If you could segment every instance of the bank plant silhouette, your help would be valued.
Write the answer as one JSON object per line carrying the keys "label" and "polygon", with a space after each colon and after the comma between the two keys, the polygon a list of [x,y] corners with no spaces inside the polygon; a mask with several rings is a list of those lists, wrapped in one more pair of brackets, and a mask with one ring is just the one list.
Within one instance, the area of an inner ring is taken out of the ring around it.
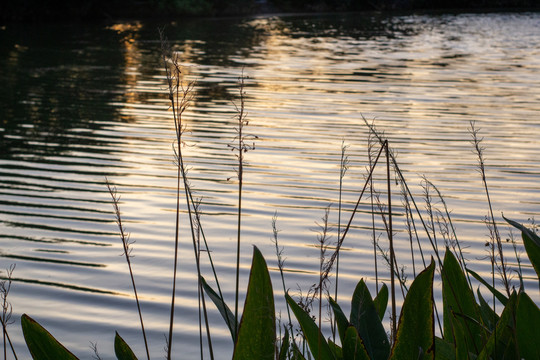
{"label": "bank plant silhouette", "polygon": [[[481,139],[473,122],[470,131],[489,210],[485,220],[491,238],[486,244],[491,262],[491,279],[485,279],[469,268],[441,193],[427,178],[423,182],[425,208],[421,209],[412,194],[385,135],[363,118],[370,134],[368,145],[369,165],[363,188],[346,224],[341,225],[341,205],[342,181],[349,164],[344,143],[341,150],[337,242],[330,244],[329,207],[325,212],[319,227],[317,246],[320,250],[319,279],[298,302],[289,294],[284,273],[283,248],[279,247],[276,217],[272,221],[273,235],[283,294],[287,308],[287,319],[276,317],[272,284],[264,255],[254,246],[248,285],[242,314],[239,310],[239,274],[242,214],[242,188],[246,153],[255,148],[256,137],[245,132],[248,125],[245,108],[244,75],[240,76],[236,122],[237,138],[229,145],[239,161],[236,170],[238,187],[235,301],[232,311],[225,301],[201,220],[198,202],[193,197],[182,152],[184,125],[182,118],[192,99],[193,83],[184,81],[180,64],[174,52],[162,41],[169,100],[176,131],[174,148],[177,168],[176,224],[172,291],[169,329],[166,350],[166,359],[174,358],[173,336],[181,200],[186,202],[197,272],[201,313],[199,326],[201,359],[206,352],[212,360],[214,355],[207,313],[208,298],[219,311],[230,333],[234,348],[233,359],[315,359],[319,360],[454,359],[539,359],[540,310],[527,293],[523,282],[522,261],[517,250],[517,240],[511,239],[518,268],[509,268],[497,222],[493,214],[487,181]],[[363,198],[369,198],[371,206],[372,234],[376,279],[376,295],[372,296],[365,281],[361,279],[352,291],[351,309],[348,318],[337,300],[337,288],[339,281],[339,255]],[[415,274],[410,286],[394,253],[394,213],[392,205],[392,183],[399,184],[401,203],[405,216],[414,271],[415,252],[420,254],[424,270]],[[24,313],[21,323],[26,344],[34,359],[77,359],[74,355],[37,322]],[[146,359],[151,360],[130,259],[130,240],[123,226],[115,187],[107,182],[125,255],[130,273],[145,345]],[[507,223],[520,231],[526,254],[535,271],[537,282],[540,277],[540,239],[534,227],[530,229],[519,223],[505,218]],[[9,345],[17,359],[7,329],[11,308],[7,300],[10,279],[2,283],[4,359]],[[113,347],[118,360],[138,358],[117,332]],[[208,257],[215,285],[211,286],[201,274],[200,260],[203,253]],[[379,286],[377,258],[382,258],[390,272],[390,283]],[[325,335],[321,321],[324,300],[332,310],[330,333]],[[374,172],[377,166],[384,167],[386,190],[379,192],[374,185]],[[388,249],[384,248],[375,231],[375,217],[380,217],[388,240]],[[435,276],[441,279],[442,309],[438,309],[433,296]],[[335,273],[335,294],[331,297],[329,277]],[[395,292],[401,292],[403,300],[399,316],[397,312],[398,296]],[[421,247],[420,237],[424,237],[431,248],[428,252]],[[511,275],[517,275],[517,288],[511,284]],[[487,300],[482,296],[481,287],[491,295]],[[502,281],[503,291],[496,289],[499,277]],[[203,331],[206,331],[206,343],[203,343]],[[388,321],[389,334],[383,322]],[[474,292],[473,281],[479,286]]]}

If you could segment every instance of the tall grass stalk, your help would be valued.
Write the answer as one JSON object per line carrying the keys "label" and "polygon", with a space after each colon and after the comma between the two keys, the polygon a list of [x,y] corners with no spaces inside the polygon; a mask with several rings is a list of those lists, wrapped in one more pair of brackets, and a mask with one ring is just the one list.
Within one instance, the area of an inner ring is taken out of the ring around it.
{"label": "tall grass stalk", "polygon": [[[326,260],[324,266],[321,265],[321,269],[319,283],[310,289],[310,294],[322,293],[322,286],[329,276],[332,270],[343,243],[350,228],[355,215],[357,213],[359,205],[369,183],[376,165],[384,149],[381,147],[374,162],[374,166],[370,170],[360,193],[358,199],[347,224],[340,237],[330,258]],[[326,238],[328,231],[327,227],[328,217],[327,212],[323,219],[326,225],[323,224],[321,233],[324,233]],[[307,310],[310,306],[311,302],[308,300],[304,307]],[[329,211],[328,207],[325,211]],[[307,297],[309,300],[309,293]]]}
{"label": "tall grass stalk", "polygon": [[[348,169],[349,160],[346,151],[349,146],[342,141],[341,148],[340,166],[339,183],[338,210],[337,235],[337,239],[339,240],[341,233],[342,202],[343,186],[343,180]],[[339,271],[339,252],[337,254],[336,263],[335,278],[336,276],[335,284],[334,299],[337,303],[338,299]],[[333,336],[333,340],[335,343],[336,327],[336,322],[334,318],[332,328]]]}
{"label": "tall grass stalk", "polygon": [[[479,130],[475,128],[475,123],[471,120],[469,131],[471,135],[475,153],[478,155],[478,169],[482,179],[483,187],[485,192],[489,210],[489,215],[487,221],[491,224],[493,233],[492,240],[493,254],[495,257],[495,248],[497,250],[500,263],[499,267],[504,287],[508,297],[510,296],[510,285],[507,273],[507,266],[504,257],[501,237],[494,217],[491,199],[487,183],[485,169],[484,149],[481,144],[483,139],[478,136]],[[496,256],[493,260],[494,266],[498,266]]]}
{"label": "tall grass stalk", "polygon": [[[389,156],[392,162],[394,170],[397,176],[399,181],[401,181],[415,209],[417,215],[422,224],[422,226],[432,248],[442,277],[447,277],[443,267],[443,263],[434,240],[415,200],[409,188],[402,172],[392,152],[389,152]],[[377,138],[381,145],[387,143],[387,139],[384,139],[378,132],[372,124],[368,123],[366,119],[363,118],[365,123]],[[443,334],[439,313],[435,302],[434,306],[440,333]],[[454,298],[458,299],[456,292],[451,282],[448,282],[448,287]],[[466,329],[464,329],[468,335],[472,338],[474,335],[467,321],[465,324]],[[474,141],[476,150],[481,154],[481,148],[478,141]],[[457,311],[460,313],[464,313],[460,301],[457,304]],[[487,184],[484,180],[484,187],[487,189]],[[502,267],[502,272],[505,273],[505,267]],[[483,167],[483,158],[480,156],[482,160],[482,169]],[[483,177],[485,180],[485,171]],[[500,249],[502,252],[502,245]]]}
{"label": "tall grass stalk", "polygon": [[385,152],[386,156],[387,182],[388,210],[388,225],[389,227],[388,232],[390,248],[391,279],[391,290],[392,312],[392,334],[393,342],[395,342],[397,334],[397,314],[396,309],[395,288],[394,271],[395,255],[393,241],[392,205],[390,171],[390,159],[388,141],[387,139],[384,144]]}
{"label": "tall grass stalk", "polygon": [[[225,302],[216,270],[211,254],[201,221],[199,207],[194,205],[193,209],[195,224],[197,231],[197,245],[199,257],[200,260],[200,252],[205,251],[208,257],[210,266],[215,280],[219,296],[221,300],[223,307],[225,307]],[[195,204],[197,203],[193,198],[191,188],[188,188],[189,198],[191,203]],[[231,328],[231,322],[233,320],[226,316],[226,321],[229,328]],[[200,238],[202,238],[204,245],[204,250],[201,250],[200,242]],[[199,285],[203,285],[201,281]],[[201,296],[205,296],[203,292]],[[199,277],[199,282],[201,279]]]}
{"label": "tall grass stalk", "polygon": [[416,278],[415,258],[414,254],[413,241],[413,232],[418,242],[418,235],[414,226],[414,221],[412,215],[409,198],[403,186],[402,182],[400,182],[401,190],[402,203],[405,213],[405,223],[409,240],[410,249],[412,265],[413,274],[413,278]]}
{"label": "tall grass stalk", "polygon": [[[369,178],[370,192],[371,219],[372,225],[372,239],[373,247],[374,265],[375,275],[376,291],[378,294],[379,290],[378,267],[377,252],[377,240],[375,226],[375,221],[374,186],[373,177]],[[368,138],[368,153],[369,167],[370,173],[374,167],[373,160],[374,155],[373,151],[376,143],[373,140],[374,137],[370,130]]]}
{"label": "tall grass stalk", "polygon": [[[181,152],[181,146],[179,146],[177,156],[179,166],[181,169],[185,195],[190,223],[190,228],[197,273],[198,289],[199,299],[202,306],[203,317],[205,322],[205,327],[207,335],[208,347],[210,358],[214,359],[213,349],[207,313],[205,296],[202,286],[200,260],[200,234],[198,230],[200,229],[200,218],[198,210],[198,202],[190,202],[191,187],[187,178],[187,173]],[[202,335],[200,341],[201,360],[203,352]]]}
{"label": "tall grass stalk", "polygon": [[[412,204],[425,232],[434,253],[436,261],[442,276],[445,276],[443,270],[443,263],[439,253],[436,251],[436,247],[432,238],[428,230],[428,228],[412,193],[402,172],[392,152],[390,150],[389,155],[393,164],[393,168],[397,176],[397,180],[401,182]],[[362,116],[363,121],[373,135],[382,146],[387,140],[376,128],[374,124],[369,123],[366,118]],[[434,303],[435,312],[440,333],[443,334],[443,331],[438,310],[436,303]],[[422,248],[419,242],[418,245],[419,250],[422,255]]]}
{"label": "tall grass stalk", "polygon": [[[287,290],[285,282],[284,273],[283,268],[284,270],[283,248],[280,248],[278,241],[278,235],[279,231],[277,228],[277,214],[276,212],[272,218],[272,231],[273,235],[272,240],[275,246],[275,250],[277,259],[277,263],[280,274],[282,285],[283,293],[286,294]],[[286,307],[288,319],[288,326],[291,334],[293,333],[292,318],[291,319],[290,308],[287,302]]]}
{"label": "tall grass stalk", "polygon": [[[250,150],[254,149],[255,144],[248,144],[246,140],[255,136],[247,135],[245,134],[244,129],[249,123],[245,109],[245,77],[242,70],[242,74],[239,79],[239,86],[240,104],[233,103],[237,112],[236,119],[237,121],[235,131],[236,129],[237,134],[232,144],[228,145],[234,152],[235,150],[238,163],[238,167],[236,170],[238,185],[237,237],[236,252],[235,302],[235,308],[234,313],[235,319],[238,319],[239,295],[239,280],[240,266],[241,244],[242,197],[243,193],[244,159],[244,154]],[[236,334],[238,334],[238,330],[237,328]]]}
{"label": "tall grass stalk", "polygon": [[453,240],[450,245],[454,248],[457,248],[457,252],[453,251],[459,256],[456,257],[467,279],[469,284],[472,289],[472,285],[469,273],[466,270],[466,266],[467,262],[464,256],[462,248],[457,236],[454,225],[452,220],[445,200],[441,193],[436,185],[424,176],[423,177],[423,181],[434,189],[437,195],[439,200],[442,204],[444,209],[444,218],[447,222],[450,227],[451,232],[450,236],[452,236]]}
{"label": "tall grass stalk", "polygon": [[[181,170],[180,166],[177,166],[177,178],[176,201],[175,234],[172,287],[171,304],[168,336],[167,341],[167,359],[171,360],[172,342],[175,307],[176,281],[178,262],[179,234],[180,210],[180,197],[181,175]],[[160,31],[160,35],[162,47],[162,58],[164,67],[166,74],[166,78],[168,86],[168,98],[172,105],[172,108],[177,139],[181,138],[181,131],[178,127],[176,119],[175,91],[178,91],[177,82],[180,79],[176,78],[176,84],[174,76],[180,69],[173,67],[171,70],[171,66],[169,63],[169,57],[172,53],[161,29]]]}
{"label": "tall grass stalk", "polygon": [[[338,216],[337,229],[338,239],[340,238],[341,234],[342,203],[343,187],[343,180],[348,169],[349,163],[348,156],[346,152],[349,146],[342,141],[341,148],[340,166],[339,183],[338,208]],[[336,267],[335,274],[336,278],[335,283],[335,288],[334,299],[337,303],[338,299],[339,271],[339,251],[336,260]]]}
{"label": "tall grass stalk", "polygon": [[[322,329],[322,306],[323,298],[322,294],[328,280],[328,276],[331,270],[327,268],[332,266],[332,264],[326,261],[326,254],[328,246],[328,242],[330,237],[329,218],[330,207],[327,207],[322,218],[322,223],[318,224],[319,230],[317,237],[319,249],[319,283],[317,287],[318,293],[318,325],[319,329]],[[318,353],[320,357],[321,353],[322,337],[322,332],[319,332],[318,344],[319,348]]]}
{"label": "tall grass stalk", "polygon": [[131,264],[131,253],[132,249],[131,246],[133,243],[130,239],[129,234],[126,234],[125,228],[122,222],[121,214],[119,206],[119,198],[116,187],[111,186],[107,178],[106,180],[106,184],[112,199],[112,203],[121,240],[123,248],[123,254],[126,260],[128,267],[135,298],[143,336],[147,359],[150,360],[150,356],[149,352],[147,339],[138,295]]}
{"label": "tall grass stalk", "polygon": [[0,299],[2,308],[2,312],[0,320],[2,326],[3,340],[3,345],[4,359],[7,359],[7,344],[9,343],[10,348],[13,354],[15,359],[17,359],[17,356],[9,335],[7,330],[7,326],[12,323],[11,319],[12,311],[12,306],[8,300],[8,296],[11,288],[13,271],[17,265],[13,264],[8,268],[6,270],[6,278],[0,282]]}
{"label": "tall grass stalk", "polygon": [[[190,105],[193,95],[194,82],[184,82],[180,63],[177,55],[172,52],[164,38],[163,33],[160,32],[162,47],[162,56],[167,79],[169,100],[172,111],[176,137],[173,149],[176,157],[177,173],[176,210],[175,243],[173,274],[173,284],[167,353],[167,359],[171,359],[173,329],[174,325],[174,316],[179,240],[180,214],[180,196],[181,188],[183,188],[190,226],[190,230],[196,264],[198,284],[198,291],[202,305],[208,344],[208,348],[211,360],[214,358],[209,324],[207,314],[205,297],[202,288],[200,262],[199,252],[197,244],[198,242],[195,227],[199,228],[199,218],[193,209],[196,205],[192,198],[191,187],[188,180],[186,167],[184,163],[184,158],[182,153],[183,143],[182,136],[185,130],[182,117],[184,113]],[[202,337],[200,340],[201,355],[203,351]]]}

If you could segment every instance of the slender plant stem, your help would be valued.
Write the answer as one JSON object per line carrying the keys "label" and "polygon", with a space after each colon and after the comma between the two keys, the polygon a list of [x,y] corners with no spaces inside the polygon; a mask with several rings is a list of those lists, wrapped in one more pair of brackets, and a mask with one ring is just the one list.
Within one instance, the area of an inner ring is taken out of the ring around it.
{"label": "slender plant stem", "polygon": [[[416,202],[410,190],[403,174],[397,162],[390,151],[390,156],[396,173],[398,177],[403,183],[412,203],[425,231],[432,248],[434,251],[435,258],[440,270],[442,277],[448,277],[443,267],[443,263],[439,253],[436,251],[436,247],[430,234],[427,226]],[[382,136],[378,134],[376,129],[363,117],[364,122],[377,138],[382,145],[386,140],[382,138]],[[437,319],[440,333],[443,334],[442,326],[436,304],[434,304]],[[454,288],[451,282],[447,281],[448,286],[451,292],[453,297],[457,299],[457,296]],[[474,336],[467,321],[465,322],[466,330],[471,338]],[[458,307],[458,311],[463,312],[460,302],[457,302]]]}
{"label": "slender plant stem", "polygon": [[[496,221],[493,212],[492,204],[487,183],[485,169],[485,163],[483,153],[484,148],[481,145],[482,139],[478,137],[479,130],[475,128],[475,123],[471,121],[469,130],[472,136],[472,142],[478,157],[478,164],[487,201],[489,210],[489,220],[493,229],[494,236],[493,243],[494,251],[493,255],[495,256],[495,244],[500,260],[500,268],[503,282],[508,298],[511,294],[510,289],[510,283],[507,275],[506,264],[502,246],[502,242]],[[495,260],[495,266],[497,261]]]}
{"label": "slender plant stem", "polygon": [[[230,146],[232,149],[237,151],[238,169],[236,170],[238,182],[237,225],[236,263],[235,290],[235,312],[234,312],[236,324],[238,324],[239,292],[239,281],[240,267],[241,245],[242,204],[243,186],[243,178],[244,154],[248,151],[254,149],[254,144],[253,146],[246,144],[246,136],[244,132],[244,127],[249,123],[246,119],[247,115],[245,111],[245,78],[242,69],[242,74],[239,80],[240,104],[235,106],[237,111],[236,144]],[[238,328],[235,334],[238,335]]]}
{"label": "slender plant stem", "polygon": [[[341,150],[340,167],[339,188],[338,209],[337,238],[340,239],[341,229],[342,205],[343,183],[343,179],[348,168],[348,159],[346,155],[346,151],[347,147],[342,140]],[[334,299],[337,303],[338,299],[339,270],[339,250],[336,259],[336,267],[335,274],[336,278],[335,283],[335,295]],[[335,318],[332,322],[332,326],[333,340],[335,343],[336,329],[336,321]]]}
{"label": "slender plant stem", "polygon": [[12,307],[8,300],[8,296],[11,288],[13,272],[17,264],[13,264],[8,268],[6,270],[6,279],[0,282],[0,297],[2,300],[2,313],[0,317],[0,321],[2,326],[3,340],[4,359],[7,359],[7,345],[8,342],[15,359],[18,359],[7,329],[8,323],[9,325],[12,313]]}
{"label": "slender plant stem", "polygon": [[371,179],[376,165],[384,149],[385,148],[381,147],[374,162],[372,167],[370,169],[369,173],[362,190],[360,194],[351,216],[349,220],[345,229],[338,242],[338,248],[340,248],[349,230],[360,203],[362,197]]}
{"label": "slender plant stem", "polygon": [[389,216],[388,217],[388,232],[390,247],[391,281],[391,290],[392,312],[392,332],[393,342],[395,343],[396,338],[397,334],[396,301],[395,296],[395,288],[394,269],[395,257],[393,241],[392,214],[391,190],[390,169],[390,161],[388,141],[387,139],[383,145],[386,153],[387,166],[387,170],[388,212]]}
{"label": "slender plant stem", "polygon": [[[178,150],[178,159],[181,170],[184,186],[185,197],[186,199],[188,211],[188,216],[190,220],[190,226],[191,234],[193,242],[194,256],[195,256],[198,279],[198,286],[201,297],[206,330],[209,347],[210,358],[214,359],[213,349],[210,332],[210,329],[208,321],[205,298],[202,287],[200,264],[200,259],[198,251],[197,243],[197,239],[195,232],[194,215],[192,209],[192,204],[190,202],[189,192],[190,186],[188,182],[183,158],[181,151],[181,147],[179,145]],[[202,342],[201,345],[200,343],[202,353]]]}
{"label": "slender plant stem", "polygon": [[[376,292],[379,293],[378,265],[377,256],[377,240],[375,228],[375,218],[374,195],[374,190],[373,177],[369,178],[370,190],[370,200],[371,210],[372,232],[373,248],[374,262],[376,286]],[[368,144],[368,155],[370,171],[374,167],[373,160],[372,152],[373,144],[371,140],[372,137],[370,133]]]}
{"label": "slender plant stem", "polygon": [[117,225],[118,226],[123,248],[123,253],[125,257],[128,267],[133,290],[134,292],[137,307],[143,336],[147,359],[150,360],[150,357],[147,339],[140,305],[139,298],[133,273],[132,269],[131,260],[131,250],[130,246],[132,243],[129,239],[129,234],[126,234],[125,229],[123,225],[120,211],[119,206],[119,198],[117,194],[116,188],[111,186],[107,178],[106,180],[106,184],[109,192],[112,198],[114,211],[115,213]]}
{"label": "slender plant stem", "polygon": [[[282,257],[282,249],[280,249],[278,242],[278,232],[276,223],[277,221],[277,211],[272,218],[273,241],[275,245],[276,254],[278,261],[278,266],[280,273],[281,281],[284,294],[288,293],[287,292],[283,270],[284,266],[284,261]],[[288,318],[288,325],[292,335],[292,328],[293,330],[292,324],[289,304],[286,302],[286,306]]]}

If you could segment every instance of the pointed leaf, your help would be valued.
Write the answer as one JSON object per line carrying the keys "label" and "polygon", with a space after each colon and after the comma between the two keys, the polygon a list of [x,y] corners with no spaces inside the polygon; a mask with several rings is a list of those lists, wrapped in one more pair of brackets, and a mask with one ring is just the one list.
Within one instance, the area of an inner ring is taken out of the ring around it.
{"label": "pointed leaf", "polygon": [[534,268],[536,272],[538,277],[540,278],[540,238],[535,232],[516,222],[503,217],[506,221],[513,226],[521,230],[523,242],[528,256],[530,261]]}
{"label": "pointed leaf", "polygon": [[402,359],[414,359],[418,358],[427,359],[434,359],[435,343],[433,305],[433,279],[435,267],[435,263],[432,258],[431,264],[425,270],[418,274],[412,284],[402,306],[396,338],[392,351],[391,359],[397,360]]}
{"label": "pointed leaf", "polygon": [[371,359],[387,359],[390,352],[390,344],[385,330],[367,287],[363,280],[360,280],[354,292],[351,305],[350,323],[355,327]]}
{"label": "pointed leaf", "polygon": [[350,324],[348,320],[342,310],[340,306],[330,297],[329,302],[334,312],[335,319],[337,324],[338,331],[340,338],[340,339],[343,344],[345,333]]}
{"label": "pointed leaf", "polygon": [[496,356],[504,353],[509,345],[513,344],[512,333],[509,327],[513,327],[512,322],[512,317],[514,316],[517,297],[516,293],[513,292],[497,323],[495,331],[493,331],[482,350],[479,354],[477,360],[484,360],[496,358],[501,358],[501,356]]}
{"label": "pointed leaf", "polygon": [[73,360],[78,359],[60,343],[44,328],[37,322],[24,313],[21,318],[21,324],[25,340],[28,348],[33,359],[42,360]]}
{"label": "pointed leaf", "polygon": [[495,328],[495,324],[499,321],[499,317],[497,314],[489,305],[485,300],[481,294],[480,290],[477,288],[477,295],[479,300],[481,316],[484,324],[491,332]]}
{"label": "pointed leaf", "polygon": [[346,331],[345,338],[343,345],[343,358],[346,360],[369,360],[370,358],[361,339],[360,338],[354,326],[349,326]]}
{"label": "pointed leaf", "polygon": [[234,315],[223,299],[209,286],[205,279],[201,275],[201,280],[202,286],[205,291],[210,298],[216,306],[222,316],[230,331],[232,337],[233,343],[236,338],[236,330],[238,327],[237,321],[235,321]]}
{"label": "pointed leaf", "polygon": [[448,310],[450,313],[449,320],[451,324],[452,328],[452,334],[453,338],[446,341],[452,342],[455,347],[456,353],[456,359],[469,359],[469,348],[467,344],[467,333],[464,327],[464,322],[459,320],[452,310]]}
{"label": "pointed leaf", "polygon": [[[454,330],[454,322],[456,321],[462,324],[463,333],[459,336],[462,336],[468,352],[478,353],[487,339],[487,335],[483,326],[479,325],[482,321],[479,307],[475,299],[474,294],[470,288],[463,272],[453,253],[447,247],[444,259],[442,273],[443,316],[444,328],[444,339],[457,345],[456,338],[457,334]],[[452,319],[454,313],[463,315],[456,319]],[[474,319],[476,323],[468,320],[467,317]]]}
{"label": "pointed leaf", "polygon": [[265,359],[274,360],[276,338],[275,333],[275,312],[272,285],[266,262],[259,250],[254,246],[252,263],[247,292],[242,318],[238,333],[238,338],[236,342],[233,357],[234,360]]}
{"label": "pointed leaf", "polygon": [[384,282],[379,292],[374,300],[374,304],[377,311],[382,322],[387,308],[389,296],[389,293],[388,288]]}
{"label": "pointed leaf", "polygon": [[295,315],[296,318],[302,329],[302,331],[306,339],[312,354],[315,359],[321,360],[334,359],[334,357],[325,339],[320,330],[310,315],[303,310],[288,294],[285,294],[286,300]]}
{"label": "pointed leaf", "polygon": [[132,350],[129,346],[120,335],[116,331],[114,343],[114,348],[116,356],[118,360],[137,360],[137,358]]}
{"label": "pointed leaf", "polygon": [[538,358],[539,350],[540,328],[540,310],[537,306],[526,293],[523,292],[519,294],[516,312],[516,319],[517,341],[519,350],[520,358],[527,359],[531,359]]}
{"label": "pointed leaf", "polygon": [[471,274],[477,280],[489,289],[501,303],[504,307],[507,304],[508,300],[508,298],[484,280],[480,275],[473,271],[467,268],[467,272]]}
{"label": "pointed leaf", "polygon": [[328,340],[328,344],[331,351],[335,359],[339,360],[343,360],[344,359],[343,355],[343,351],[342,348],[330,340]]}

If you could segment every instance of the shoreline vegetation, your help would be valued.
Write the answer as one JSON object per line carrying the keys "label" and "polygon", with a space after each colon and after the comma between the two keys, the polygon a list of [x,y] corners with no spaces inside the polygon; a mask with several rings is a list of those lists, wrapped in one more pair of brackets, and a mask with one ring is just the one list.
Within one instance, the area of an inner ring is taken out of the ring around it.
{"label": "shoreline vegetation", "polygon": [[161,20],[182,17],[212,17],[285,13],[319,13],[372,11],[379,12],[406,11],[520,11],[540,10],[540,4],[535,0],[419,0],[260,0],[141,0],[134,1],[122,0],[90,0],[83,3],[52,0],[38,0],[18,1],[10,0],[0,3],[0,23],[21,22],[37,22],[60,21],[64,22],[81,21],[112,21],[124,19],[150,20],[155,19]]}
{"label": "shoreline vegetation", "polygon": [[[182,116],[193,100],[193,82],[185,80],[178,57],[162,35],[163,61],[168,83],[168,97],[175,129],[174,149],[177,171],[176,214],[183,202],[188,210],[188,224],[176,222],[175,250],[169,331],[165,347],[167,359],[180,358],[181,350],[173,341],[175,300],[176,265],[180,255],[178,226],[190,227],[198,280],[200,358],[214,359],[211,330],[220,325],[209,325],[207,307],[212,306],[224,317],[222,325],[230,330],[233,359],[326,360],[451,359],[537,359],[540,334],[540,308],[529,295],[539,290],[536,286],[525,286],[523,266],[532,267],[531,281],[536,284],[540,278],[540,239],[537,227],[528,228],[510,219],[495,217],[491,204],[480,130],[471,122],[469,131],[488,211],[485,221],[490,236],[485,246],[491,265],[491,278],[483,278],[474,272],[463,252],[443,196],[434,184],[424,177],[424,199],[413,196],[388,139],[373,124],[361,117],[369,131],[368,145],[369,163],[363,189],[359,191],[357,204],[337,228],[337,243],[330,240],[333,227],[328,218],[329,207],[318,224],[316,245],[320,249],[318,278],[305,295],[291,297],[284,271],[283,247],[279,246],[275,215],[272,225],[281,284],[272,284],[266,261],[272,254],[263,254],[254,246],[250,273],[244,304],[238,303],[240,287],[237,279],[235,302],[227,304],[220,286],[219,275],[213,265],[211,248],[206,238],[198,200],[194,199],[182,152],[186,127]],[[343,300],[330,296],[337,284],[339,253],[354,219],[361,201],[370,201],[374,232],[379,223],[380,236],[373,237],[375,265],[378,257],[390,275],[390,281],[377,286],[376,294],[372,296],[363,278],[354,289],[347,289],[352,295],[349,317],[343,312]],[[242,192],[245,158],[255,147],[257,136],[247,133],[249,122],[244,104],[244,72],[239,76],[239,96],[233,104],[237,112],[236,135],[229,146],[238,160],[234,181],[238,186],[238,229],[237,249],[246,244],[241,242]],[[27,348],[34,359],[78,359],[29,315],[22,314],[21,323]],[[397,200],[402,200],[403,211],[407,221],[412,260],[422,258],[412,279],[407,279],[394,252],[394,236],[398,225],[392,221],[398,214]],[[4,309],[0,318],[3,331],[4,360],[11,353],[18,359],[8,333],[12,308],[8,298],[14,266],[0,285],[0,300]],[[123,226],[116,188],[106,180],[128,268],[131,260],[129,234]],[[119,360],[135,360],[137,356],[123,338],[116,332],[114,339],[114,353]],[[512,238],[504,241],[499,229],[505,222],[520,232],[522,241]],[[347,170],[347,145],[341,144],[340,179]],[[276,316],[275,301],[282,297],[286,302],[286,316]],[[323,309],[330,317],[331,333],[322,325]],[[433,299],[434,288],[441,287],[442,307]],[[141,326],[141,336],[147,344],[141,309],[137,305]],[[146,357],[140,353],[138,358],[162,358],[164,354],[151,354],[146,346]],[[211,264],[212,273],[202,274],[200,262]],[[130,270],[133,292],[137,303],[136,276]],[[374,180],[375,172],[385,174],[382,182]],[[274,285],[283,286],[275,295]],[[335,285],[328,280],[335,273]],[[95,347],[95,359],[102,359]],[[403,305],[398,315],[397,302]],[[520,256],[522,246],[527,256]]]}

